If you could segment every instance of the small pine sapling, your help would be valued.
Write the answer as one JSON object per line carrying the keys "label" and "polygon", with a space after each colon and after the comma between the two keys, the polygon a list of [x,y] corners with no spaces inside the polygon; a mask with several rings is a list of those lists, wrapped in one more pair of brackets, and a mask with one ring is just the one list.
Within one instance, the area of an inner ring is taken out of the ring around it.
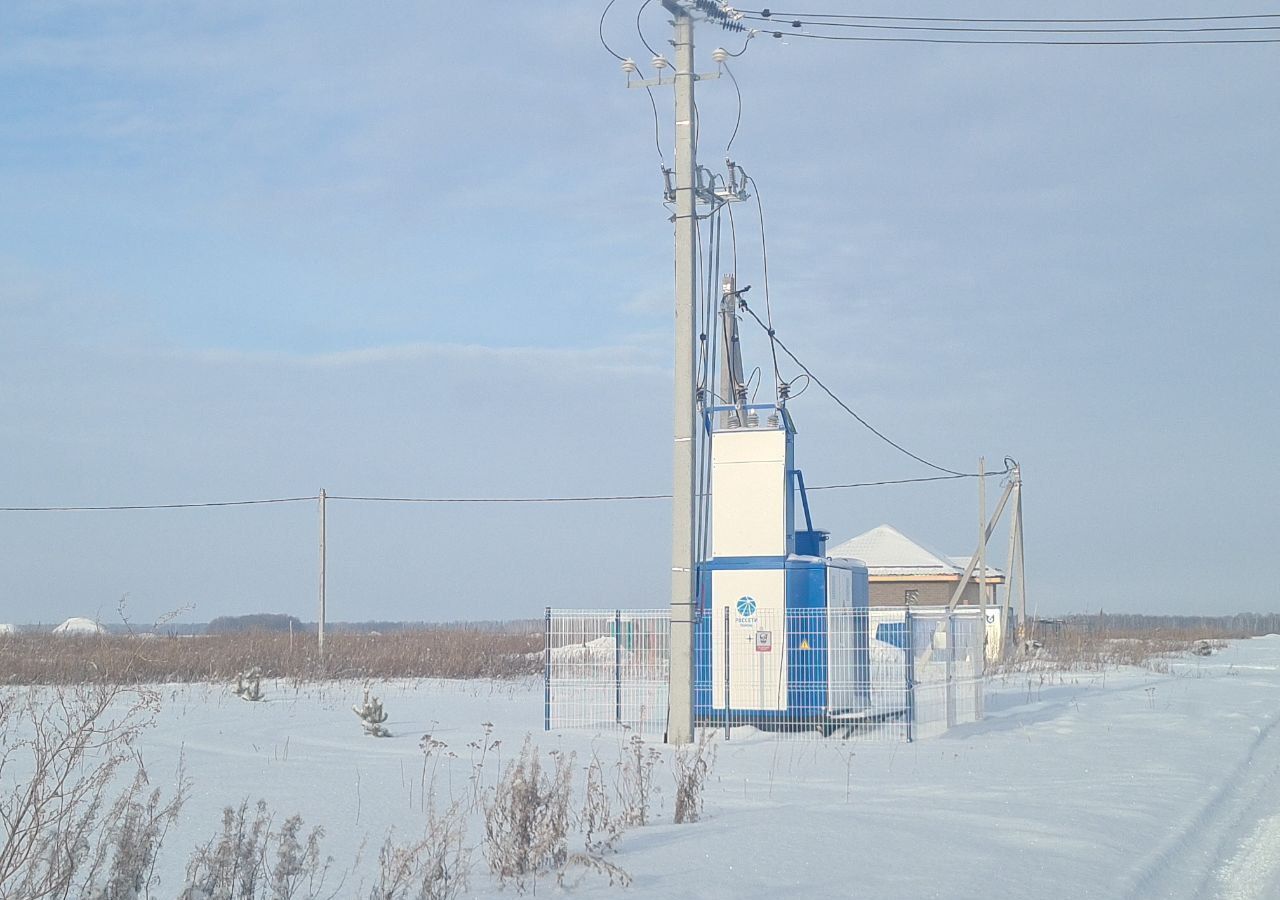
{"label": "small pine sapling", "polygon": [[367,734],[374,737],[390,737],[390,731],[383,726],[388,717],[379,698],[371,696],[367,687],[364,691],[362,705],[351,708],[361,721],[362,726]]}

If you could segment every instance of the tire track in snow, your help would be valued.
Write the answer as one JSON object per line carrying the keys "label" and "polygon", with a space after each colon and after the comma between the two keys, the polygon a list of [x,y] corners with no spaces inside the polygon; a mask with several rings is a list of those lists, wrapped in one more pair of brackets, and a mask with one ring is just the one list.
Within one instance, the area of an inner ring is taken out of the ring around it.
{"label": "tire track in snow", "polygon": [[1262,900],[1280,895],[1280,816],[1273,815],[1280,809],[1280,750],[1280,718],[1273,714],[1262,725],[1243,758],[1218,779],[1203,807],[1177,832],[1166,839],[1138,866],[1122,895],[1134,898],[1198,898],[1213,896],[1243,900]]}
{"label": "tire track in snow", "polygon": [[1280,812],[1263,819],[1257,824],[1241,848],[1217,873],[1220,888],[1217,894],[1223,900],[1265,900],[1280,895]]}

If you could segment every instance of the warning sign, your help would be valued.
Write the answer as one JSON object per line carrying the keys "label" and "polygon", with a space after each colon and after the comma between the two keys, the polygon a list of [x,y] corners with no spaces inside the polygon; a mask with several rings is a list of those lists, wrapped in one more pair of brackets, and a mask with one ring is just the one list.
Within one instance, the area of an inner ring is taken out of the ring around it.
{"label": "warning sign", "polygon": [[801,642],[798,649],[805,650],[811,649],[810,646],[809,641],[805,637]]}
{"label": "warning sign", "polygon": [[755,650],[758,652],[771,652],[772,648],[772,642],[771,631],[765,630],[757,630],[755,634]]}

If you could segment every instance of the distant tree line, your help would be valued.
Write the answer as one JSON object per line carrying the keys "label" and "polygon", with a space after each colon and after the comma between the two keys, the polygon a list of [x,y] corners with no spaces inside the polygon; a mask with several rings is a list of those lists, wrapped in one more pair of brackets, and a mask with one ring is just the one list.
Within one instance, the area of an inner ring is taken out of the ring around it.
{"label": "distant tree line", "polygon": [[1109,613],[1102,611],[1096,614],[1076,614],[1063,617],[1064,622],[1075,628],[1087,631],[1112,632],[1152,632],[1162,630],[1205,630],[1229,636],[1249,637],[1280,633],[1280,613],[1239,613],[1227,616],[1203,616],[1157,615],[1125,613]]}
{"label": "distant tree line", "polygon": [[257,613],[245,615],[219,617],[210,621],[206,627],[206,634],[228,634],[252,631],[285,632],[292,630],[302,631],[303,625],[299,619],[291,615],[276,613]]}

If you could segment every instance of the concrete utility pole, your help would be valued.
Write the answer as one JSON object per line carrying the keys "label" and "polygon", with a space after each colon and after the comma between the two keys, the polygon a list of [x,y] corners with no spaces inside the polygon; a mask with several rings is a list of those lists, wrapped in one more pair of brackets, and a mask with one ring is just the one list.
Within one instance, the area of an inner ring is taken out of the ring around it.
{"label": "concrete utility pole", "polygon": [[327,579],[326,566],[326,491],[322,488],[319,493],[319,603],[318,626],[318,656],[323,661],[326,618],[326,583]]}
{"label": "concrete utility pole", "polygon": [[979,601],[981,612],[981,625],[983,638],[981,642],[982,649],[982,672],[986,671],[987,651],[987,576],[986,551],[989,534],[987,528],[985,474],[985,457],[980,457],[978,465],[979,499],[980,512],[979,521],[978,571]]}
{"label": "concrete utility pole", "polygon": [[693,663],[694,563],[693,521],[695,512],[696,451],[695,430],[695,309],[697,293],[694,98],[693,20],[689,12],[672,0],[663,0],[664,7],[674,16],[675,166],[675,326],[671,617],[670,632],[670,675],[667,743],[679,745],[693,741]]}

